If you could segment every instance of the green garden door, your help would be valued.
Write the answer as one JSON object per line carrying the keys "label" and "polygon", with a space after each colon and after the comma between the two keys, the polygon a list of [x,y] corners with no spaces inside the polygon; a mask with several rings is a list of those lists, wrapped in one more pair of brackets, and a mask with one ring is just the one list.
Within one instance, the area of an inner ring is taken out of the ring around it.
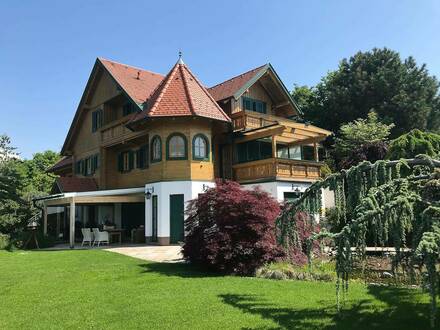
{"label": "green garden door", "polygon": [[170,243],[177,243],[184,240],[184,194],[177,194],[175,195],[170,195]]}

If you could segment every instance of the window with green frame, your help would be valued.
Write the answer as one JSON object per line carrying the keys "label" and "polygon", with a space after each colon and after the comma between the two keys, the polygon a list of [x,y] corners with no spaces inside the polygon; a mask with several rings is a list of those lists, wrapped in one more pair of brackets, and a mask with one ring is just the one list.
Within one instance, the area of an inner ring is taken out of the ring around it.
{"label": "window with green frame", "polygon": [[141,169],[149,168],[148,167],[148,145],[142,145],[136,152],[136,168]]}
{"label": "window with green frame", "polygon": [[242,143],[236,144],[236,162],[241,163],[248,162],[258,160],[272,158],[272,146],[271,141],[267,141],[263,139],[259,140],[255,140]]}
{"label": "window with green frame", "polygon": [[101,126],[102,128],[103,120],[103,111],[102,109],[98,109],[98,110],[92,112],[92,132],[96,132]]}
{"label": "window with green frame", "polygon": [[266,114],[267,112],[267,107],[266,102],[265,102],[247,97],[242,96],[243,104],[243,109]]}
{"label": "window with green frame", "polygon": [[209,160],[209,143],[208,139],[205,135],[201,134],[197,134],[193,137],[192,144],[192,151],[193,159],[196,160]]}
{"label": "window with green frame", "polygon": [[75,174],[80,175],[84,175],[85,171],[85,164],[84,160],[78,160],[77,162],[76,160],[75,170]]}
{"label": "window with green frame", "polygon": [[184,160],[188,158],[188,153],[187,140],[186,138],[183,134],[179,133],[174,133],[170,135],[167,137],[166,150],[167,159],[170,160]]}
{"label": "window with green frame", "polygon": [[162,144],[160,136],[156,135],[152,138],[151,143],[151,161],[152,163],[156,162],[160,162],[162,159]]}
{"label": "window with green frame", "polygon": [[131,171],[134,167],[134,155],[133,151],[129,150],[131,151],[125,151],[118,154],[118,171],[122,173]]}
{"label": "window with green frame", "polygon": [[314,161],[315,160],[314,155],[314,148],[313,146],[309,146],[305,145],[303,146],[302,147],[302,158],[303,160],[307,160]]}

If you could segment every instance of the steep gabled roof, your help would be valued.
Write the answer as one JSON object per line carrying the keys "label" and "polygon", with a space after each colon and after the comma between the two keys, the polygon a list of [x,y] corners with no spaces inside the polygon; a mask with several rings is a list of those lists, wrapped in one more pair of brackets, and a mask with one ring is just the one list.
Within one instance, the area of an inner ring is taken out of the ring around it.
{"label": "steep gabled roof", "polygon": [[219,101],[231,97],[247,82],[253,78],[261,71],[267,66],[263,65],[258,67],[239,75],[229,79],[221,83],[216,85],[209,88],[208,89],[209,92],[216,101]]}
{"label": "steep gabled roof", "polygon": [[224,112],[206,89],[198,80],[183,62],[180,59],[170,71],[144,105],[143,111],[135,115],[129,123],[133,123],[153,117],[198,116],[220,121],[229,122],[230,119]]}
{"label": "steep gabled roof", "polygon": [[46,172],[54,172],[58,170],[72,165],[72,161],[73,161],[71,156],[64,156],[56,163],[52,166],[47,169],[46,168]]}
{"label": "steep gabled roof", "polygon": [[151,94],[163,79],[162,75],[145,70],[101,58],[97,58],[80,101],[61,151],[61,154],[65,154],[70,143],[85,104],[89,95],[90,90],[97,77],[102,70],[105,70],[126,95],[130,99],[141,108],[142,104]]}
{"label": "steep gabled roof", "polygon": [[93,191],[98,190],[97,184],[93,178],[89,178],[67,177],[58,177],[56,180],[56,185],[61,193],[72,192],[78,192]]}
{"label": "steep gabled roof", "polygon": [[283,96],[296,112],[298,114],[302,114],[301,110],[294,100],[274,69],[270,63],[264,65],[251,70],[212,87],[208,88],[209,91],[216,101],[220,101],[229,98],[233,97],[237,100],[254,84],[267,74],[269,74],[274,82],[279,88]]}
{"label": "steep gabled roof", "polygon": [[151,94],[157,87],[164,77],[163,75],[142,69],[101,58],[98,59],[117,83],[136,103],[141,104],[145,102]]}

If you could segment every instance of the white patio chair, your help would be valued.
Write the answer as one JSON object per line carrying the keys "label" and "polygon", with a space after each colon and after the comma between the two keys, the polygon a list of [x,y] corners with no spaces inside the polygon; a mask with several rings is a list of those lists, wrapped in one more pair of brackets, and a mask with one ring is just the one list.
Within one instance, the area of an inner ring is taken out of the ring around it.
{"label": "white patio chair", "polygon": [[93,234],[90,229],[91,228],[81,228],[82,233],[83,237],[82,243],[81,246],[85,245],[83,244],[85,243],[89,243],[89,246],[91,246],[93,242]]}
{"label": "white patio chair", "polygon": [[105,243],[109,244],[109,236],[108,232],[104,231],[99,231],[99,229],[97,228],[93,228],[94,240],[93,245],[95,245],[97,243],[98,248],[100,245],[100,243]]}

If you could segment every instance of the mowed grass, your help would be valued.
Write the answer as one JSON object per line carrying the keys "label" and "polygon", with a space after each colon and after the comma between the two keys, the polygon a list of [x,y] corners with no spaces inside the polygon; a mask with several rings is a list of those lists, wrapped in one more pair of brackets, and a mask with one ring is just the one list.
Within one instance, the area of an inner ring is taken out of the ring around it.
{"label": "mowed grass", "polygon": [[100,250],[29,252],[18,251],[12,252],[0,251],[0,329],[370,329],[428,329],[428,296],[417,290],[377,287],[367,287],[362,284],[352,283],[344,309],[339,315],[336,311],[334,283],[271,280],[245,277],[221,276],[206,273],[184,264],[166,264],[152,263]]}

